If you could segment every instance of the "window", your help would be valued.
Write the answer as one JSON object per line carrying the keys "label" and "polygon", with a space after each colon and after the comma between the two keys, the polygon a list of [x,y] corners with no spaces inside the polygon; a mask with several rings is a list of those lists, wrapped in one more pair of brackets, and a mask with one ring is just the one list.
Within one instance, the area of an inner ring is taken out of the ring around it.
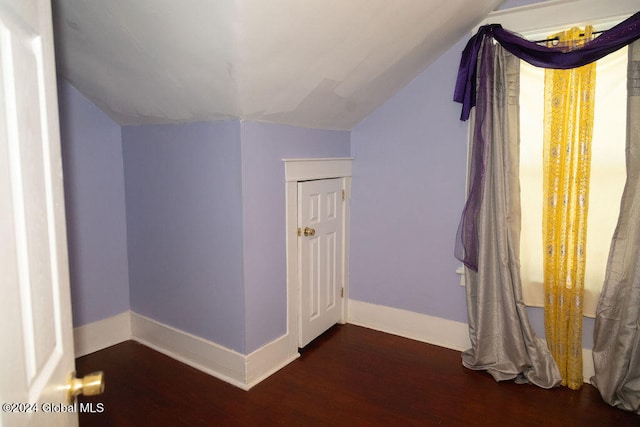
{"label": "window", "polygon": [[[585,279],[584,316],[594,317],[597,304],[604,278],[611,240],[617,221],[622,193],[626,178],[625,153],[626,123],[626,93],[627,47],[598,61],[596,67],[596,93],[592,150],[587,240],[587,253]],[[522,61],[520,77],[520,175],[522,226],[520,252],[522,284],[525,304],[543,307],[542,214],[542,180],[544,85],[544,70],[530,65]]]}

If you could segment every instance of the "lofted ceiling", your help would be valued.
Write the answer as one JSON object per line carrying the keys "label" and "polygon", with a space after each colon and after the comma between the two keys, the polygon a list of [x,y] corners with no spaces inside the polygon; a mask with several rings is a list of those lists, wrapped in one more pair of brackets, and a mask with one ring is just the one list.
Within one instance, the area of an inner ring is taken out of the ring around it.
{"label": "lofted ceiling", "polygon": [[108,0],[53,0],[58,72],[120,125],[168,123],[233,119],[278,123],[311,128],[349,130],[420,73],[428,65],[500,4],[500,0]]}

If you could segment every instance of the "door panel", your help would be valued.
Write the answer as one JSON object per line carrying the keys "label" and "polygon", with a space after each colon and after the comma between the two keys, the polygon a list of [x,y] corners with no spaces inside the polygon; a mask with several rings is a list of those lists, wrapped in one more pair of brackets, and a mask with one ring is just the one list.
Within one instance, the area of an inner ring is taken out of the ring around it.
{"label": "door panel", "polygon": [[344,206],[342,198],[343,179],[328,179],[324,180],[298,182],[298,227],[300,231],[299,258],[300,307],[299,320],[299,346],[303,347],[340,320],[342,311],[343,264]]}
{"label": "door panel", "polygon": [[45,0],[15,0],[1,2],[0,7],[0,274],[2,282],[0,341],[4,347],[0,354],[0,401],[4,404],[23,404],[0,413],[0,425],[76,425],[76,415],[68,411],[52,413],[46,410],[66,403],[67,375],[74,370],[68,267],[60,148],[50,2]]}

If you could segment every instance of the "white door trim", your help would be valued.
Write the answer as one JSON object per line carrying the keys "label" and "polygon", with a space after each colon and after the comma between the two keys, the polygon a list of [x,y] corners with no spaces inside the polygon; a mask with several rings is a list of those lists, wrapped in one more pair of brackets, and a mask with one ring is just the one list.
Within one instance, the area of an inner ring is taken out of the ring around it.
{"label": "white door trim", "polygon": [[283,159],[285,166],[285,180],[288,182],[294,182],[321,179],[347,177],[351,177],[351,165],[353,158],[317,158],[315,159]]}
{"label": "white door trim", "polygon": [[343,178],[343,188],[345,195],[343,265],[343,273],[344,293],[341,323],[345,323],[347,318],[349,249],[350,195],[351,195],[352,163],[353,158],[323,158],[321,159],[283,159],[285,167],[286,215],[286,257],[287,279],[287,333],[290,351],[297,353],[298,345],[298,324],[297,320],[298,308],[298,261],[297,257],[298,249],[297,222],[298,196],[298,181],[334,178]]}

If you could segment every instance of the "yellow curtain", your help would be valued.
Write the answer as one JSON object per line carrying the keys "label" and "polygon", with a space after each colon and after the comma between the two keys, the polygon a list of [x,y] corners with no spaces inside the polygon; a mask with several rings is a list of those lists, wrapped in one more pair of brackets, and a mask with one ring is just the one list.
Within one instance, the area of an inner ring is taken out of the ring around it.
{"label": "yellow curtain", "polygon": [[[595,84],[595,63],[578,68],[567,70],[545,70],[545,85],[543,211],[545,322],[545,330],[547,343],[563,378],[562,384],[577,390],[583,384],[582,347],[583,290],[584,283],[591,146],[594,110]],[[578,48],[587,40],[591,39],[592,28],[588,27],[583,30],[576,28],[551,36],[568,50]]]}

